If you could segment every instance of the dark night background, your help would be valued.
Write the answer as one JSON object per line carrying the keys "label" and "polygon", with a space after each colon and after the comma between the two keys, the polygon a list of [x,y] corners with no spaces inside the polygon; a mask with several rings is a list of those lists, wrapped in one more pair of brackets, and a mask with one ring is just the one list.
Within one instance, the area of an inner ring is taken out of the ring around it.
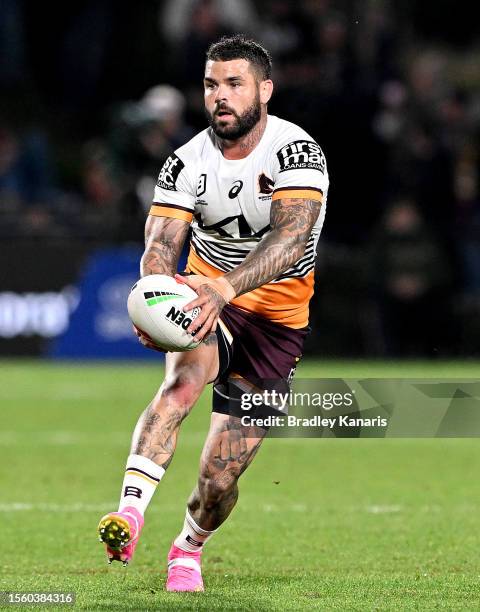
{"label": "dark night background", "polygon": [[[479,190],[480,36],[473,3],[438,0],[343,1],[315,0],[178,0],[129,2],[108,0],[34,3],[26,0],[0,0],[0,241],[6,252],[36,252],[54,247],[65,254],[106,245],[142,244],[145,215],[158,171],[168,154],[205,126],[201,81],[206,47],[224,33],[245,32],[263,43],[273,54],[275,93],[268,111],[299,124],[319,142],[326,155],[331,181],[327,217],[319,248],[316,295],[312,303],[313,332],[306,350],[319,356],[448,357],[477,355],[480,336],[480,214]],[[155,113],[143,96],[157,85]]]}

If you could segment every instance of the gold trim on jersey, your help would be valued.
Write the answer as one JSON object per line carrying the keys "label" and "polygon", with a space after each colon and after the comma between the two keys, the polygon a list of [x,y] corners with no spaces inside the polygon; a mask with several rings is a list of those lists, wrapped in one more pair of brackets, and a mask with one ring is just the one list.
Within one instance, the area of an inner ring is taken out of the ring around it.
{"label": "gold trim on jersey", "polygon": [[280,199],[289,199],[293,198],[300,199],[305,199],[323,202],[323,192],[319,189],[296,187],[291,187],[287,188],[280,188],[272,193],[272,201]]}
{"label": "gold trim on jersey", "polygon": [[161,203],[162,204],[153,203],[149,211],[149,214],[154,216],[167,217],[173,218],[185,221],[191,223],[193,217],[193,213],[187,209],[179,206],[169,204]]}
{"label": "gold trim on jersey", "polygon": [[[313,270],[302,278],[288,278],[275,283],[269,283],[232,300],[231,304],[247,311],[255,313],[277,323],[296,329],[308,326],[309,308],[309,301],[313,294],[314,274]],[[190,247],[186,270],[188,273],[198,274],[212,278],[223,276],[224,272],[212,266],[199,257],[197,253]]]}

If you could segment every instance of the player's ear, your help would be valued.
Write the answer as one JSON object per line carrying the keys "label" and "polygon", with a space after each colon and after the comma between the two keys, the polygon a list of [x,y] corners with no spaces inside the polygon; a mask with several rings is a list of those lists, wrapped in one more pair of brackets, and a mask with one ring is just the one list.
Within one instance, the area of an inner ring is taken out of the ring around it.
{"label": "player's ear", "polygon": [[263,104],[267,104],[272,96],[273,90],[273,82],[270,80],[265,80],[260,82],[260,87],[259,85],[260,93],[260,102]]}

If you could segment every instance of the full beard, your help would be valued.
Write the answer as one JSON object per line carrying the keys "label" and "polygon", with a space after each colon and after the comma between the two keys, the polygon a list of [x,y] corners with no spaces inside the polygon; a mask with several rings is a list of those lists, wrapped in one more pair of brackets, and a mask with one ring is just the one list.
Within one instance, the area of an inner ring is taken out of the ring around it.
{"label": "full beard", "polygon": [[[254,102],[240,115],[231,109],[226,107],[221,107],[214,112],[213,115],[206,111],[208,120],[211,127],[216,136],[225,140],[236,140],[251,132],[260,120],[261,116],[261,106],[259,92],[257,92]],[[227,110],[231,113],[235,120],[230,124],[228,124],[215,114],[222,110]]]}

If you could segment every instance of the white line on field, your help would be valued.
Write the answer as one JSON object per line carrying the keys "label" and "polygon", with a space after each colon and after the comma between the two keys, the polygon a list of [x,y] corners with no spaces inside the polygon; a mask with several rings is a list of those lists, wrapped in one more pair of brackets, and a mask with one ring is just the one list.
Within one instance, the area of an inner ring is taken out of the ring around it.
{"label": "white line on field", "polygon": [[0,512],[38,511],[53,512],[59,512],[59,513],[84,511],[107,512],[115,507],[115,503],[95,504],[86,504],[82,503],[68,504],[42,503],[29,503],[13,502],[11,503],[0,503]]}
{"label": "white line on field", "polygon": [[99,387],[88,387],[85,385],[72,386],[74,385],[59,385],[52,389],[42,391],[34,388],[16,389],[15,392],[9,392],[8,388],[3,389],[0,393],[0,399],[3,401],[14,401],[16,402],[30,400],[54,402],[59,401],[78,401],[112,399],[112,393],[111,389],[102,389]]}
{"label": "white line on field", "polygon": [[402,511],[402,506],[398,505],[371,505],[366,507],[366,512],[374,514],[380,514],[397,513]]}
{"label": "white line on field", "polygon": [[[130,439],[131,431],[106,431],[102,429],[101,431],[92,432],[88,432],[61,430],[37,431],[0,431],[0,446],[25,446],[26,441],[33,446],[74,446],[109,445],[113,446],[118,445],[127,446]],[[182,440],[188,440],[189,443],[205,438],[207,432],[183,432]]]}
{"label": "white line on field", "polygon": [[[116,507],[116,502],[110,502],[89,504],[80,502],[71,504],[15,502],[0,503],[0,512],[20,512],[37,511],[61,513],[76,512],[107,512]],[[437,505],[432,506],[428,505],[417,507],[408,508],[398,505],[372,505],[360,507],[352,506],[347,509],[351,513],[365,512],[371,514],[387,514],[398,513],[407,511],[412,514],[419,513],[439,513],[443,511],[442,507]],[[260,506],[261,510],[266,513],[310,513],[318,509],[305,504],[291,503],[282,505],[272,504],[264,504]],[[456,507],[456,511],[470,514],[478,513],[479,507],[472,505],[464,505]],[[160,507],[150,509],[160,511],[173,510],[173,505],[162,503]]]}
{"label": "white line on field", "polygon": [[48,431],[4,431],[0,432],[0,446],[10,446],[23,445],[26,437],[29,441],[34,446],[43,445],[64,446],[90,444],[95,443],[105,443],[114,444],[125,443],[126,438],[126,434],[122,432],[86,432],[62,430],[50,430]]}
{"label": "white line on field", "polygon": [[[286,512],[284,511],[302,513],[307,512],[311,512],[313,508],[310,508],[305,504],[294,503],[296,504],[289,504],[285,506],[280,506],[273,504],[263,504],[261,507],[263,512],[267,513]],[[383,514],[403,512],[404,508],[399,505],[371,505],[363,507],[352,507],[349,511],[356,512],[361,511],[372,514]]]}

